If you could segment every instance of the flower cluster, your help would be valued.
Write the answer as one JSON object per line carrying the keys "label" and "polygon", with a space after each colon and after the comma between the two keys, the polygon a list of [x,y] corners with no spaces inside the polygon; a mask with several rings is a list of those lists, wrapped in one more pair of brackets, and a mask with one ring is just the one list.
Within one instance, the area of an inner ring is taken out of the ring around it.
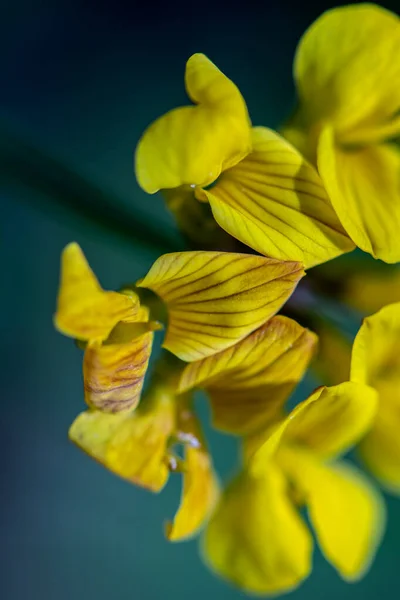
{"label": "flower cluster", "polygon": [[[204,54],[195,54],[187,61],[184,85],[193,104],[171,110],[148,127],[137,145],[135,167],[138,184],[150,195],[160,190],[192,249],[160,256],[141,280],[119,291],[103,291],[77,243],[72,243],[63,251],[60,288],[55,323],[59,331],[75,339],[84,351],[83,370],[86,410],[77,417],[69,431],[70,440],[112,472],[155,493],[161,491],[172,472],[183,475],[181,505],[164,530],[169,541],[184,540],[201,530],[202,556],[213,571],[251,594],[281,593],[297,587],[312,570],[313,531],[322,551],[343,578],[354,581],[365,573],[381,540],[385,522],[384,504],[377,487],[342,456],[357,444],[363,462],[387,489],[400,493],[400,272],[382,282],[382,275],[347,270],[346,283],[335,287],[334,297],[365,314],[378,311],[363,321],[352,346],[344,333],[327,326],[319,311],[320,302],[307,300],[324,280],[336,283],[334,270],[324,273],[322,264],[357,248],[388,263],[400,262],[400,151],[394,140],[400,133],[400,18],[378,6],[360,4],[327,11],[307,30],[299,44],[293,64],[298,95],[298,106],[279,134],[265,127],[253,127],[241,92]],[[221,489],[192,397],[199,388],[208,399],[214,428],[239,438],[241,459],[236,477]],[[312,369],[332,387],[321,386],[290,412],[286,403],[316,356]],[[154,334],[164,328],[161,357],[149,370]],[[310,270],[308,288],[301,283],[306,270]],[[309,526],[300,514],[303,507],[308,508]]]}

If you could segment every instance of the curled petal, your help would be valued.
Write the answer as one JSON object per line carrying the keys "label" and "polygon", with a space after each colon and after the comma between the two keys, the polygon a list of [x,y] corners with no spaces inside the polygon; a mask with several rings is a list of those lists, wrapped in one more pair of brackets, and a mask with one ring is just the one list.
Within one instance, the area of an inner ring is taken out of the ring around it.
{"label": "curled petal", "polygon": [[311,569],[312,537],[288,497],[285,480],[281,473],[274,465],[270,464],[262,477],[256,478],[245,472],[230,484],[223,495],[217,508],[206,529],[203,541],[203,555],[206,562],[216,573],[247,592],[256,594],[281,593],[296,588],[309,574]]}
{"label": "curled petal", "polygon": [[353,241],[359,248],[388,263],[400,262],[399,232],[400,228],[400,152],[396,147],[385,144],[354,149],[342,149],[335,142],[333,129],[327,126],[321,133],[318,148],[318,168],[334,208],[344,228]]}
{"label": "curled petal", "polygon": [[245,103],[237,87],[203,54],[194,54],[188,61],[186,66],[185,83],[188,94],[196,105],[183,107],[172,110],[155,121],[144,133],[136,149],[135,166],[138,183],[147,193],[154,193],[161,189],[175,188],[184,185],[207,185],[214,181],[223,170],[235,164],[251,150],[250,121]]}
{"label": "curled petal", "polygon": [[352,466],[342,463],[326,466],[316,461],[312,455],[302,454],[296,448],[279,457],[279,463],[303,496],[308,509],[310,521],[314,528],[321,549],[325,556],[346,580],[352,581],[360,579],[369,568],[381,540],[385,524],[385,506],[378,492],[359,471]]}
{"label": "curled petal", "polygon": [[198,197],[205,196],[210,203],[216,222],[231,235],[264,255],[283,260],[294,260],[302,262],[306,268],[325,262],[354,248],[354,244],[347,235],[335,213],[316,170],[289,144],[273,131],[262,127],[253,128],[253,152],[233,168],[223,173],[215,186],[207,191],[198,191]]}
{"label": "curled petal", "polygon": [[244,434],[265,426],[276,418],[283,404],[304,374],[315,350],[317,339],[315,335],[292,320],[283,316],[276,316],[236,345],[199,361],[193,362],[186,366],[181,378],[180,385],[181,391],[196,387],[204,387],[210,396],[214,426],[220,429],[238,434]]}
{"label": "curled petal", "polygon": [[169,472],[167,459],[168,451],[168,442],[174,428],[174,407],[170,396],[164,392],[159,391],[153,401],[131,413],[108,414],[97,410],[89,410],[80,414],[70,428],[69,435],[71,441],[115,474],[137,485],[155,492],[160,491],[168,479]]}
{"label": "curled petal", "polygon": [[302,37],[297,50],[294,65],[294,75],[296,80],[301,109],[309,122],[328,118],[342,134],[351,134],[353,129],[357,129],[359,134],[385,124],[393,117],[400,106],[400,62],[397,58],[400,54],[400,20],[395,14],[373,4],[362,4],[336,8],[326,12],[312,24]]}
{"label": "curled petal", "polygon": [[180,411],[177,424],[178,436],[185,445],[185,452],[183,468],[183,486],[180,506],[172,523],[166,523],[166,535],[169,541],[180,541],[196,534],[208,518],[217,501],[219,489],[213,469],[211,457],[209,453],[197,419],[191,408],[186,407]]}
{"label": "curled petal", "polygon": [[301,264],[294,262],[284,262],[258,256],[230,253],[200,251],[168,254],[161,257],[156,261],[144,279],[139,282],[139,286],[149,288],[159,295],[166,304],[168,311],[168,327],[163,346],[184,360],[191,361],[208,356],[231,346],[256,329],[274,315],[288,298],[304,273]]}
{"label": "curled petal", "polygon": [[139,309],[139,301],[135,294],[128,295],[110,291],[104,291],[89,266],[83,253],[78,244],[72,242],[63,250],[61,264],[61,279],[55,318],[55,324],[58,330],[66,335],[90,342],[100,342],[106,339],[113,328],[120,321],[134,319]]}

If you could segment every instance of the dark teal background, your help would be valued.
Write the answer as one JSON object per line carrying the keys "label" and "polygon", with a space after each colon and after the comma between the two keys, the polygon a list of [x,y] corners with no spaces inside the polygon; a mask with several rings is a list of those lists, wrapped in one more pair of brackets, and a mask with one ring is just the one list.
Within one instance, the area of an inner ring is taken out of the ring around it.
{"label": "dark teal background", "polygon": [[[67,431],[72,419],[84,408],[81,386],[81,355],[73,343],[55,332],[52,323],[59,272],[60,250],[71,240],[78,240],[105,288],[113,288],[142,276],[161,251],[119,237],[56,207],[57,195],[45,197],[26,186],[9,186],[3,154],[1,169],[1,255],[2,259],[1,320],[1,491],[0,600],[166,600],[235,599],[242,595],[215,578],[200,563],[195,542],[169,546],[163,537],[162,522],[173,514],[179,498],[180,481],[174,477],[161,496],[154,496],[115,478],[68,443]],[[308,2],[188,3],[131,2],[128,9],[121,2],[72,2],[8,2],[0,11],[0,116],[3,127],[70,167],[112,195],[116,212],[121,205],[135,220],[144,219],[171,241],[168,251],[182,243],[159,197],[148,197],[137,187],[133,173],[133,149],[143,129],[159,114],[184,102],[183,76],[185,60],[194,52],[203,51],[239,86],[248,103],[253,123],[277,127],[293,104],[291,65],[295,46],[303,30],[330,3]],[[400,592],[399,569],[400,543],[400,501],[389,498],[389,525],[383,546],[369,575],[359,585],[344,584],[316,551],[314,574],[292,598],[301,599],[399,598]],[[224,477],[233,469],[236,447],[231,440],[213,433],[211,441],[218,468]],[[48,164],[43,173],[56,178],[59,191],[65,188],[62,177]],[[394,10],[398,2],[384,3]]]}

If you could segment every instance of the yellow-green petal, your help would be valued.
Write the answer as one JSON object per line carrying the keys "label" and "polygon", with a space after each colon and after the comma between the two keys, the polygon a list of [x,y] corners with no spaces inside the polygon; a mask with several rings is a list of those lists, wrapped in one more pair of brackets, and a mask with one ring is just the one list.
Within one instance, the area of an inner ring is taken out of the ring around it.
{"label": "yellow-green petal", "polygon": [[283,316],[276,316],[236,345],[212,356],[189,364],[184,369],[180,382],[181,391],[196,387],[203,387],[209,394],[213,416],[213,425],[219,429],[236,434],[247,434],[256,429],[264,427],[277,418],[284,403],[303,375],[314,353],[317,341],[316,335],[301,326],[293,320]]}
{"label": "yellow-green petal", "polygon": [[146,130],[138,144],[136,151],[135,164],[136,176],[139,184],[147,193],[154,193],[161,189],[175,188],[184,185],[200,186],[207,185],[214,181],[223,170],[237,163],[251,150],[250,123],[246,105],[240,92],[233,82],[229,79],[203,54],[195,54],[187,61],[185,77],[186,90],[195,105],[177,108],[167,113],[158,119]]}
{"label": "yellow-green petal", "polygon": [[304,116],[304,120],[310,124],[322,120],[329,120],[344,140],[346,136],[352,136],[353,141],[358,141],[355,132],[365,136],[365,132],[388,123],[400,106],[400,19],[393,13],[373,4],[357,4],[329,10],[316,20],[304,34],[298,46],[294,63],[294,76],[296,81],[300,104],[300,109]]}
{"label": "yellow-green petal", "polygon": [[302,262],[306,268],[322,263],[353,249],[354,245],[345,232],[332,207],[321,180],[316,171],[295,149],[276,133],[263,127],[257,127],[252,130],[253,152],[233,168],[223,173],[215,185],[207,191],[197,191],[198,198],[206,197],[210,203],[215,219],[222,228],[245,244],[264,255],[284,260],[294,260]]}
{"label": "yellow-green petal", "polygon": [[134,319],[139,309],[139,301],[135,295],[120,294],[116,292],[103,290],[88,263],[81,249],[77,243],[71,243],[63,250],[61,262],[61,278],[56,313],[54,319],[56,328],[66,335],[82,340],[92,342],[105,340],[116,324],[122,320],[130,320]]}
{"label": "yellow-green petal", "polygon": [[388,263],[400,262],[399,232],[400,228],[400,150],[393,145],[379,145],[360,148],[342,148],[335,141],[333,128],[327,126],[321,133],[318,148],[318,168],[334,208],[344,228],[353,241],[359,248]]}
{"label": "yellow-green petal", "polygon": [[264,323],[276,313],[292,293],[297,283],[304,274],[302,267],[298,262],[285,262],[253,255],[205,251],[165,254],[155,262],[145,278],[138,283],[139,286],[149,288],[161,297],[168,309],[168,326],[163,346],[185,361],[194,361],[216,353],[232,346]]}
{"label": "yellow-green petal", "polygon": [[359,580],[366,573],[374,557],[382,537],[385,523],[385,509],[383,501],[378,492],[366,478],[356,468],[345,463],[338,463],[328,466],[316,461],[314,456],[294,450],[285,450],[278,458],[279,463],[290,478],[307,505],[309,517],[322,551],[327,559],[338,571],[343,578],[349,581]]}
{"label": "yellow-green petal", "polygon": [[203,555],[206,563],[213,571],[239,588],[251,594],[275,594],[289,591],[297,587],[310,573],[313,541],[311,535],[289,499],[286,482],[280,471],[271,463],[262,477],[257,478],[248,473],[244,472],[230,484],[223,495],[217,508],[206,529],[202,542]]}

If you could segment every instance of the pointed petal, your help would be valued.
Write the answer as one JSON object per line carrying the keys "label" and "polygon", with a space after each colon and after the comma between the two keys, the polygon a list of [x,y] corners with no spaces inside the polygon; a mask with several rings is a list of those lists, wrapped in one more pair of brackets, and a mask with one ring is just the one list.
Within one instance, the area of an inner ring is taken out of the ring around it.
{"label": "pointed petal", "polygon": [[396,59],[400,54],[400,20],[395,14],[373,4],[362,4],[336,8],[326,12],[314,22],[302,37],[297,50],[294,65],[294,74],[297,85],[301,108],[310,123],[324,118],[334,123],[335,129],[344,132],[354,129],[371,128],[375,125],[385,124],[396,112],[400,106],[400,61]]}
{"label": "pointed petal", "polygon": [[218,177],[222,170],[235,164],[251,150],[250,123],[246,105],[237,87],[203,54],[194,54],[188,61],[186,67],[185,81],[188,94],[196,105],[183,107],[172,110],[158,119],[145,131],[136,149],[135,166],[138,183],[147,193],[154,193],[161,189],[174,188],[183,185],[208,185]]}
{"label": "pointed petal", "polygon": [[130,296],[111,291],[109,292],[103,290],[87,262],[85,256],[77,243],[71,243],[63,250],[61,264],[61,279],[55,319],[55,325],[57,329],[66,335],[87,341],[103,341],[118,322],[127,319],[132,319],[138,311],[139,303],[135,295]]}
{"label": "pointed petal", "polygon": [[166,535],[169,541],[180,541],[196,534],[203,525],[211,513],[218,498],[219,489],[213,469],[212,462],[199,422],[191,408],[188,406],[180,411],[178,419],[178,432],[177,437],[185,443],[185,452],[183,476],[183,486],[180,506],[172,522],[166,524]]}
{"label": "pointed petal", "polygon": [[335,143],[333,130],[327,126],[321,133],[318,149],[318,168],[334,208],[343,226],[356,245],[366,252],[389,263],[400,262],[400,245],[398,241],[400,226],[400,152],[394,146],[384,145],[367,147],[360,149],[347,150],[341,149]]}
{"label": "pointed petal", "polygon": [[265,471],[263,478],[255,478],[245,472],[228,486],[205,532],[203,540],[203,554],[206,562],[211,569],[221,576],[247,592],[256,594],[281,593],[295,588],[309,575],[311,568],[312,539],[306,527],[287,496],[286,482],[279,470],[272,463]]}
{"label": "pointed petal", "polygon": [[168,479],[169,471],[167,461],[168,441],[174,427],[174,418],[173,405],[169,396],[160,392],[154,403],[150,406],[140,408],[133,413],[109,414],[95,410],[89,410],[80,414],[70,428],[69,437],[74,443],[108,469],[123,478],[128,480],[137,485],[155,492],[160,491]]}
{"label": "pointed petal", "polygon": [[167,306],[169,321],[164,346],[183,360],[192,361],[208,356],[231,346],[259,327],[275,314],[291,294],[300,278],[304,275],[301,265],[295,262],[284,262],[258,256],[230,253],[200,251],[168,254],[161,257],[156,261],[144,279],[138,282],[137,286],[149,288],[160,296]]}
{"label": "pointed petal", "polygon": [[196,194],[209,200],[216,222],[232,236],[264,255],[283,260],[296,260],[304,263],[305,269],[326,261],[354,248],[354,244],[346,234],[335,213],[316,170],[289,144],[277,134],[263,127],[253,128],[253,152],[233,168],[223,173],[216,185],[207,191],[200,191]]}
{"label": "pointed petal", "polygon": [[265,426],[274,420],[295,386],[303,376],[315,350],[317,339],[314,334],[287,317],[276,316],[236,345],[214,355],[187,365],[181,377],[180,386],[181,391],[196,387],[203,387],[209,394],[213,416],[213,425],[219,429],[237,434],[244,434]]}
{"label": "pointed petal", "polygon": [[308,509],[309,516],[322,551],[327,559],[339,572],[344,579],[351,581],[360,579],[367,571],[373,559],[382,537],[385,523],[385,509],[383,501],[378,492],[360,472],[351,465],[343,463],[326,466],[316,461],[312,455],[303,454],[294,449],[279,457],[279,463],[304,496]]}

